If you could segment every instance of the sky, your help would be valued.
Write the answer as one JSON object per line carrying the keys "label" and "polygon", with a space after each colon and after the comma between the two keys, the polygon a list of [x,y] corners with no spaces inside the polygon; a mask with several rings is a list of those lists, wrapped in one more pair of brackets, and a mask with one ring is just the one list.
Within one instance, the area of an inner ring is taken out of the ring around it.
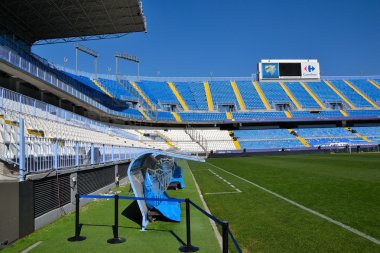
{"label": "sky", "polygon": [[[114,73],[115,68],[114,52],[125,52],[141,59],[140,74],[146,76],[221,76],[225,77],[250,76],[257,72],[257,63],[262,59],[319,59],[322,76],[359,75],[367,75],[380,74],[380,0],[270,0],[266,1],[246,0],[142,0],[144,13],[147,19],[147,33],[133,33],[117,39],[82,42],[80,43],[100,53],[98,73],[106,73],[109,66]],[[33,46],[32,51],[54,63],[62,65],[64,57],[68,58],[67,67],[75,68],[75,43]],[[94,68],[93,60],[85,54],[79,54],[79,70],[93,72]],[[132,63],[121,63],[119,73],[131,75],[136,75],[136,66]]]}

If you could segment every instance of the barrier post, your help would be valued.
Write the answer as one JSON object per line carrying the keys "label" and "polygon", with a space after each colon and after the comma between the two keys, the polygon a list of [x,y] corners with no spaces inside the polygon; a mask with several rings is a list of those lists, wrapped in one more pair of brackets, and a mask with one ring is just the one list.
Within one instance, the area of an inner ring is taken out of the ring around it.
{"label": "barrier post", "polygon": [[185,201],[186,205],[186,230],[187,240],[186,245],[181,246],[179,249],[180,252],[197,252],[199,249],[199,247],[193,246],[191,243],[191,231],[190,212],[190,201],[187,197]]}
{"label": "barrier post", "polygon": [[229,225],[227,221],[224,221],[222,225],[222,239],[223,251],[221,252],[225,253],[228,253],[228,227]]}
{"label": "barrier post", "polygon": [[68,238],[68,241],[72,242],[81,241],[85,240],[86,238],[85,236],[81,236],[80,234],[82,226],[83,225],[79,223],[79,215],[80,199],[80,195],[77,193],[75,196],[76,200],[75,211],[75,236]]}
{"label": "barrier post", "polygon": [[119,226],[118,225],[118,217],[119,213],[118,209],[119,203],[119,196],[117,193],[114,198],[114,218],[113,233],[114,237],[110,239],[107,240],[108,243],[113,244],[117,244],[122,243],[126,241],[126,239],[124,238],[119,237],[118,230]]}

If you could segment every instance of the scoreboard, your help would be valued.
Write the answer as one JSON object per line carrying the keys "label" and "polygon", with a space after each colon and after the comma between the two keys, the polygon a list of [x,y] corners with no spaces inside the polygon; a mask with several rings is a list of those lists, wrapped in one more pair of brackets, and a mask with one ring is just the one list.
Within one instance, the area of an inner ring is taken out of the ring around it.
{"label": "scoreboard", "polygon": [[319,62],[316,60],[261,60],[258,64],[259,80],[269,80],[290,79],[297,80],[320,79],[320,71]]}

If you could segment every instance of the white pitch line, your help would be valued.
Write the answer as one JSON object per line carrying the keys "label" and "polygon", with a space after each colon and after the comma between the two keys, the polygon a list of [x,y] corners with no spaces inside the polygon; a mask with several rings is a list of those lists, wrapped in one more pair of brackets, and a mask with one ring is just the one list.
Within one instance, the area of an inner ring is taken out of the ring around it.
{"label": "white pitch line", "polygon": [[220,192],[208,193],[204,193],[207,195],[225,194],[236,193],[241,193],[242,191],[237,188],[232,184],[217,174],[217,173],[210,169],[207,170],[210,172],[214,175],[219,178],[226,183],[236,191],[232,192]]}
{"label": "white pitch line", "polygon": [[234,194],[241,193],[240,189],[239,191],[229,192],[219,192],[209,193],[205,193],[205,195],[211,195],[226,194]]}
{"label": "white pitch line", "polygon": [[329,217],[314,210],[304,206],[279,194],[263,187],[257,184],[237,175],[223,169],[215,165],[208,162],[207,163],[216,168],[223,171],[228,174],[229,174],[258,188],[279,198],[287,202],[304,210],[321,218],[326,220],[347,230],[368,240],[376,244],[380,245],[380,240],[364,233],[358,230],[340,222]]}

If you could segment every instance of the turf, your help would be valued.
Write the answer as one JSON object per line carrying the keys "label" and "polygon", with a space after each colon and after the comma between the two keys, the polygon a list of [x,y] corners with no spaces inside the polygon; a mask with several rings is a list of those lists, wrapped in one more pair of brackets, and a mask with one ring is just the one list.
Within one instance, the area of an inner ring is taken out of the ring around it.
{"label": "turf", "polygon": [[[209,159],[208,162],[268,189],[309,208],[352,227],[380,240],[380,154],[334,154],[332,155],[311,155],[273,156],[246,158]],[[380,246],[323,219],[305,211],[242,180],[206,163],[201,164],[190,162],[190,166],[213,215],[230,222],[230,226],[240,244],[245,252],[380,252]],[[229,184],[209,172],[209,168],[227,181],[240,189],[243,193],[231,194],[209,195],[205,193],[231,191]]]}
{"label": "turf", "polygon": [[[87,240],[80,242],[68,242],[67,238],[73,236],[74,232],[74,215],[72,213],[20,240],[2,251],[5,253],[14,252],[20,252],[24,249],[37,242],[42,240],[42,243],[29,252],[78,252],[82,253],[87,252],[142,252],[147,253],[166,252],[178,252],[178,249],[186,239],[185,217],[184,204],[182,204],[182,223],[162,222],[157,222],[149,224],[147,232],[140,232],[140,226],[125,217],[120,213],[132,202],[126,201],[120,201],[120,208],[119,225],[120,223],[119,235],[127,239],[126,243],[115,245],[107,244],[106,240],[112,237],[112,229],[110,225],[113,224],[113,200],[100,200],[81,207],[81,223],[88,224],[83,226],[81,234],[87,236]],[[200,247],[200,252],[220,252],[219,246],[215,237],[208,218],[192,208],[191,216],[192,232],[192,238],[193,244]],[[196,203],[202,205],[192,177],[186,163],[179,161],[183,169],[186,188],[179,191],[169,191],[169,196],[174,197],[183,198],[188,197]],[[121,195],[128,195],[129,187],[125,186],[115,190],[121,191]]]}

